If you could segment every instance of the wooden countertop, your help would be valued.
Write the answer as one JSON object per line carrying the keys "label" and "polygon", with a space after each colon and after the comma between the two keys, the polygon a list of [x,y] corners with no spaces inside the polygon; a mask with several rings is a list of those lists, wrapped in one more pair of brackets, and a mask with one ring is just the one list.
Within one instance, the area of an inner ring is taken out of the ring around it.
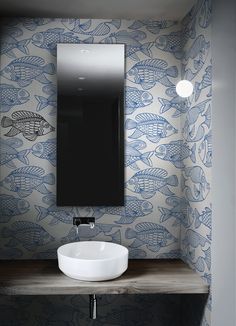
{"label": "wooden countertop", "polygon": [[64,295],[87,294],[148,294],[163,293],[193,294],[208,293],[209,289],[207,284],[201,279],[199,275],[188,267],[185,263],[180,260],[150,260],[144,259],[142,260],[129,260],[129,266],[127,271],[120,277],[114,280],[97,282],[89,282],[74,280],[64,275],[59,269],[57,264],[57,260],[26,260],[0,261],[0,294],[9,295]]}

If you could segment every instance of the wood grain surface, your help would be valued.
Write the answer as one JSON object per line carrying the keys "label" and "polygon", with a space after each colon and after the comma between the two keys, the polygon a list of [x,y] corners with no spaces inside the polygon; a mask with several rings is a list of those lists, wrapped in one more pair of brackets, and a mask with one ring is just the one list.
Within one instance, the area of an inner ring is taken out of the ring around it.
{"label": "wood grain surface", "polygon": [[202,280],[198,274],[188,267],[185,263],[180,260],[151,260],[144,259],[140,260],[129,260],[128,270],[123,275],[116,279],[108,281],[96,282],[88,282],[71,279],[63,274],[59,269],[57,264],[57,260],[26,260],[0,261],[0,294],[7,295],[64,295],[87,294],[153,294],[158,293],[169,294],[173,293],[186,294],[193,294],[208,293],[209,289],[207,284]]}

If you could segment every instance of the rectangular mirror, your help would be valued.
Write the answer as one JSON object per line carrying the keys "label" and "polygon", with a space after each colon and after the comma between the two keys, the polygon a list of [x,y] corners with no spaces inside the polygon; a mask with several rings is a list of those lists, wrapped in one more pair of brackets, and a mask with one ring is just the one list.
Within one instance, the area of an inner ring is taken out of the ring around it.
{"label": "rectangular mirror", "polygon": [[123,128],[124,110],[124,44],[57,44],[57,51],[58,112],[57,121],[57,206],[124,206],[124,132]]}

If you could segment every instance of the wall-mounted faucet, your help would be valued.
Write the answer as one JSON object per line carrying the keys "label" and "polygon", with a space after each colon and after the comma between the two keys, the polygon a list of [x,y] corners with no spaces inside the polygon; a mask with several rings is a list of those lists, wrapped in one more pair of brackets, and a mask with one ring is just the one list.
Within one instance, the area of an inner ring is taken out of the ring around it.
{"label": "wall-mounted faucet", "polygon": [[93,217],[73,217],[73,226],[74,224],[77,228],[77,232],[78,234],[78,229],[79,225],[89,225],[91,229],[93,229],[95,225],[95,218]]}

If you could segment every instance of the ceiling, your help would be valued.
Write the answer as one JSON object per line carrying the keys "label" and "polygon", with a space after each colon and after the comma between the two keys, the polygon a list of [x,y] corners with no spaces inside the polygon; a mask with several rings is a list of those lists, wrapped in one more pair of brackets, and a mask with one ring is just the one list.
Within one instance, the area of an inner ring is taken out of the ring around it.
{"label": "ceiling", "polygon": [[195,1],[196,0],[19,0],[0,0],[0,16],[5,17],[9,16],[40,17],[67,17],[92,18],[141,19],[156,19],[160,20],[164,19],[173,20],[181,20],[192,7]]}

